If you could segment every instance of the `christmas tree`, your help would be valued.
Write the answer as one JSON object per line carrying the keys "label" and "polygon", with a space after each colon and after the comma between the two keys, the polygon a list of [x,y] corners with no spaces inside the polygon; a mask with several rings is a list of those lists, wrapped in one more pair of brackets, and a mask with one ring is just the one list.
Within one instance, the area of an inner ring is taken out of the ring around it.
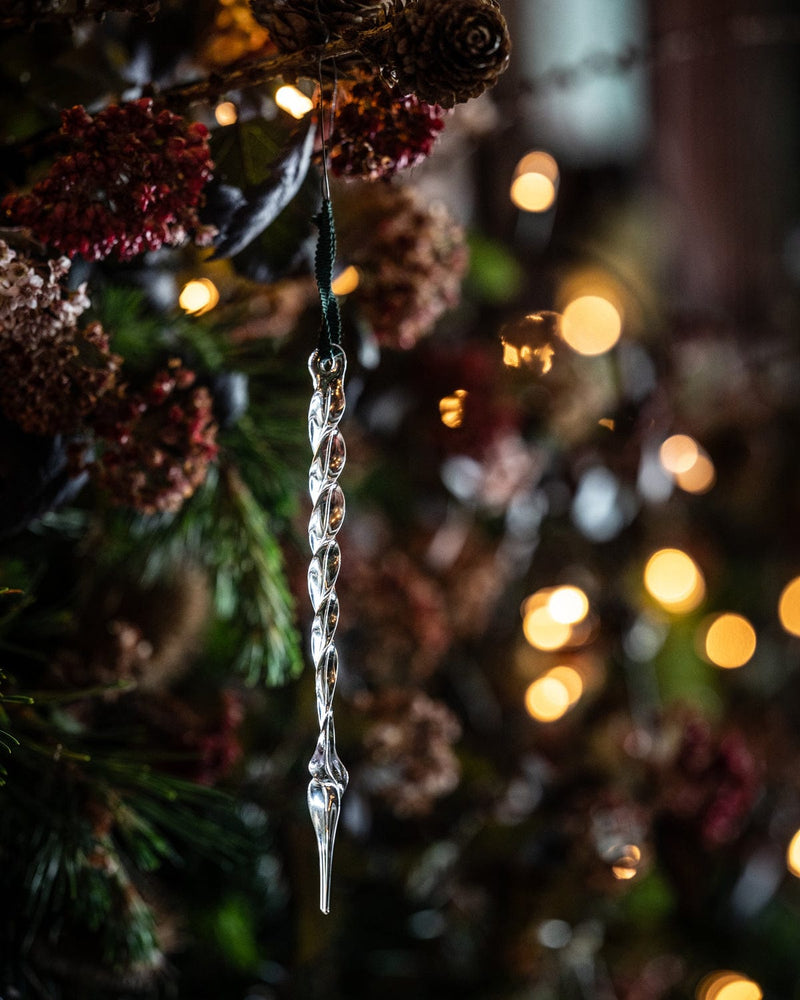
{"label": "christmas tree", "polygon": [[[537,1000],[789,1000],[800,995],[796,932],[800,908],[800,795],[796,780],[800,595],[796,434],[800,423],[797,18],[788,2],[645,3],[634,0],[250,0],[0,0],[3,170],[0,197],[0,997],[57,1000],[218,997],[252,1000],[395,997]],[[337,829],[329,915],[321,914],[317,840],[305,800],[310,771]]]}

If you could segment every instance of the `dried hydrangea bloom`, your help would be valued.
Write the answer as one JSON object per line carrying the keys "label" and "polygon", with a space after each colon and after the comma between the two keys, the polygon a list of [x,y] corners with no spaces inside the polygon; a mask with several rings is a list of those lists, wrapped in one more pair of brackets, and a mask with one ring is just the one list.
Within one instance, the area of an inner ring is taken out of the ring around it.
{"label": "dried hydrangea bloom", "polygon": [[95,415],[93,425],[100,447],[98,456],[90,467],[92,476],[117,504],[132,507],[146,514],[177,511],[205,479],[209,465],[217,456],[216,432],[211,395],[205,387],[197,386],[195,374],[173,360],[167,369],[159,372],[146,390],[139,392],[120,391],[112,398],[106,399]]}
{"label": "dried hydrangea bloom", "polygon": [[75,432],[115,383],[121,359],[110,352],[108,338],[99,323],[93,323],[81,330],[76,323],[90,304],[83,285],[73,292],[66,289],[65,282],[71,263],[64,257],[41,265],[19,254],[0,240],[0,407],[5,415],[29,433],[44,435]]}
{"label": "dried hydrangea bloom", "polygon": [[165,109],[157,110],[152,99],[144,98],[126,104],[111,106],[91,117],[81,105],[62,112],[62,133],[71,151],[57,159],[46,176],[27,194],[6,196],[1,205],[7,224],[28,227],[39,241],[71,257],[78,255],[88,260],[100,260],[112,254],[126,261],[145,251],[182,243],[191,235],[199,245],[209,245],[215,230],[201,226],[197,211],[212,170],[207,128],[199,123],[191,123]]}

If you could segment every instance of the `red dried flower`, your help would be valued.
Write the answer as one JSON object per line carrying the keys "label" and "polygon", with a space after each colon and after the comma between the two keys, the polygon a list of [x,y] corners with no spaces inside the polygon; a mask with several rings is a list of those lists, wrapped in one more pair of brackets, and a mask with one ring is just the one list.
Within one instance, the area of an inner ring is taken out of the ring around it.
{"label": "red dried flower", "polygon": [[330,164],[333,175],[377,180],[418,164],[430,154],[437,137],[444,127],[445,110],[438,106],[425,103],[412,94],[404,95],[401,90],[373,77],[341,85],[337,92],[333,129],[330,139]]}
{"label": "red dried flower", "polygon": [[47,176],[26,195],[8,195],[1,204],[7,223],[29,227],[38,240],[72,257],[79,255],[89,260],[100,260],[113,253],[121,260],[128,260],[142,252],[182,242],[193,232],[195,241],[205,246],[213,236],[213,230],[202,226],[196,212],[212,170],[207,129],[201,123],[191,123],[165,109],[157,110],[152,99],[142,98],[134,102],[111,106],[91,117],[81,105],[62,112],[62,132],[72,147],[70,152],[56,160]]}
{"label": "red dried flower", "polygon": [[133,507],[144,513],[175,512],[205,479],[209,465],[217,456],[216,434],[218,429],[213,419],[212,399],[207,389],[195,385],[195,374],[173,360],[167,370],[159,372],[145,393],[129,393],[123,390],[97,410],[93,421],[95,432],[103,447],[90,469],[94,477],[116,503]]}

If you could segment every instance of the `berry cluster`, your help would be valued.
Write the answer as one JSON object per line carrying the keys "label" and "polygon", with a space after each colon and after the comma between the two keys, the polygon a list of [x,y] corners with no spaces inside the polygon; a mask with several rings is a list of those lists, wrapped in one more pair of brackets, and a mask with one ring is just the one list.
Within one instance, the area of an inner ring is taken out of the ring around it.
{"label": "berry cluster", "polygon": [[214,230],[200,225],[197,209],[213,167],[205,125],[188,122],[165,109],[157,110],[152,99],[144,98],[123,105],[111,106],[91,117],[81,105],[62,112],[62,133],[72,150],[55,161],[47,176],[27,194],[6,196],[1,206],[7,224],[29,227],[38,240],[72,257],[79,255],[89,260],[100,260],[112,254],[126,261],[145,251],[183,242],[190,233],[200,245],[209,244]]}
{"label": "berry cluster", "polygon": [[404,95],[398,87],[390,87],[378,78],[366,78],[355,83],[342,84],[338,89],[332,134],[330,140],[330,164],[333,175],[375,180],[390,176],[398,171],[417,165],[430,154],[437,137],[444,127],[445,111],[437,105],[424,103],[413,94]]}
{"label": "berry cluster", "polygon": [[196,375],[174,359],[166,369],[159,372],[144,393],[121,392],[98,408],[93,422],[96,435],[103,447],[90,469],[97,482],[108,492],[115,503],[132,507],[144,513],[175,512],[205,479],[209,464],[217,455],[216,435],[217,427],[213,419],[211,395],[206,388],[196,386]]}

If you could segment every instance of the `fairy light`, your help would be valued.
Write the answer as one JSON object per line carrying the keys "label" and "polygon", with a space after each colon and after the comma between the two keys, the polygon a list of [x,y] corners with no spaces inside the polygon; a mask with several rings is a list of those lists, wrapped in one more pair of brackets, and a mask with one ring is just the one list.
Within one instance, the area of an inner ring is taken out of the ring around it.
{"label": "fairy light", "polygon": [[551,722],[563,718],[570,706],[570,695],[565,685],[556,677],[546,675],[539,678],[530,684],[525,693],[525,707],[532,718],[542,722]]}
{"label": "fairy light", "polygon": [[212,309],[219,302],[219,293],[213,282],[209,278],[192,279],[184,285],[179,296],[178,302],[181,308],[189,314],[199,315]]}
{"label": "fairy light", "polygon": [[510,197],[515,206],[524,211],[534,213],[547,212],[555,203],[559,173],[557,164],[553,157],[542,151],[533,151],[522,158],[517,165],[510,191]]}
{"label": "fairy light", "polygon": [[616,306],[606,298],[599,295],[584,295],[572,299],[564,309],[561,326],[561,334],[566,343],[579,354],[590,356],[600,355],[610,350],[617,342],[621,336],[622,320],[620,313]]}
{"label": "fairy light", "polygon": [[796,877],[800,878],[800,828],[792,837],[787,849],[786,856],[787,867],[790,873]]}
{"label": "fairy light", "polygon": [[678,486],[686,492],[697,495],[703,494],[709,491],[716,482],[716,470],[709,456],[701,450],[692,466],[685,471],[675,473],[675,480]]}
{"label": "fairy light", "polygon": [[696,1000],[762,1000],[763,992],[756,982],[738,972],[727,970],[717,970],[705,976],[698,985],[696,991]]}
{"label": "fairy light", "polygon": [[724,669],[733,669],[741,667],[751,659],[756,649],[757,639],[755,630],[749,621],[740,614],[726,612],[715,617],[707,627],[705,631],[703,646],[706,657],[713,664]]}
{"label": "fairy light", "polygon": [[457,389],[452,395],[444,397],[439,401],[439,408],[441,421],[447,427],[451,429],[456,429],[462,425],[464,417],[464,400],[468,397],[468,392],[463,389]]}
{"label": "fairy light", "polygon": [[589,601],[587,596],[580,588],[570,585],[565,585],[556,588],[550,595],[547,602],[547,607],[551,616],[556,622],[566,625],[573,625],[585,620],[589,610]]}
{"label": "fairy light", "polygon": [[298,120],[301,119],[312,110],[314,106],[313,102],[310,98],[297,88],[291,85],[283,85],[275,92],[275,103],[283,110]]}
{"label": "fairy light", "polygon": [[647,590],[664,608],[675,613],[684,613],[694,610],[701,602],[705,595],[705,582],[699,567],[687,553],[677,549],[668,548],[659,550],[649,558],[644,571],[644,583]]}
{"label": "fairy light", "polygon": [[545,604],[533,607],[526,611],[523,618],[523,632],[526,639],[533,647],[545,651],[556,650],[566,645],[570,639],[572,632],[571,626],[557,621],[552,616],[548,607]]}
{"label": "fairy light", "polygon": [[341,297],[349,294],[355,290],[358,286],[360,281],[360,275],[358,269],[354,266],[350,265],[343,270],[332,282],[331,287],[334,295]]}
{"label": "fairy light", "polygon": [[548,670],[545,676],[552,678],[561,683],[567,692],[569,700],[570,707],[577,703],[583,694],[584,688],[584,682],[582,676],[577,670],[570,666],[565,664],[560,664]]}
{"label": "fairy light", "polygon": [[618,880],[629,880],[633,878],[638,874],[638,870],[642,855],[641,849],[636,844],[626,844],[620,850],[619,855],[615,860],[611,868],[613,876]]}
{"label": "fairy light", "polygon": [[215,109],[215,118],[219,125],[224,126],[234,124],[238,119],[238,113],[235,105],[229,101],[224,101],[217,105]]}
{"label": "fairy light", "polygon": [[684,473],[690,470],[696,462],[700,452],[697,442],[688,435],[677,434],[671,436],[664,441],[659,450],[659,456],[662,466],[669,472],[675,474]]}
{"label": "fairy light", "polygon": [[782,626],[787,632],[800,637],[800,577],[796,577],[785,586],[780,596],[778,604],[778,614]]}

